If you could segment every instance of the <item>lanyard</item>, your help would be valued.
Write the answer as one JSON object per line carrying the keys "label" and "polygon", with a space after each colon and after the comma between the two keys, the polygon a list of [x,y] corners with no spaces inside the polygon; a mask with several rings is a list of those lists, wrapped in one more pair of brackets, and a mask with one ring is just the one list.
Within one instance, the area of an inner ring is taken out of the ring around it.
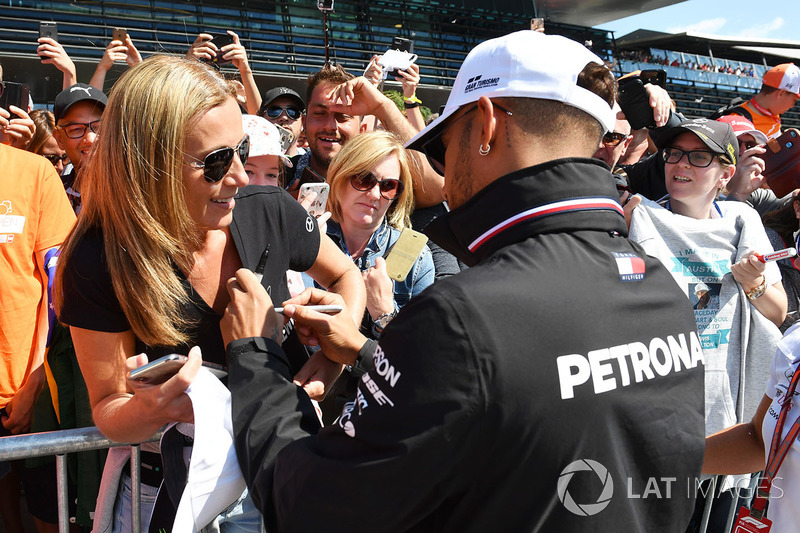
{"label": "lanyard", "polygon": [[[719,206],[716,201],[713,201],[713,206],[716,210],[722,219],[723,215]],[[670,202],[670,200],[667,200],[664,207],[669,211],[672,212]]]}
{"label": "lanyard", "polygon": [[774,119],[778,119],[779,117],[768,110],[756,102],[755,99],[751,99],[750,102],[757,111],[766,116]]}
{"label": "lanyard", "polygon": [[793,396],[800,380],[800,365],[794,373],[788,389],[783,398],[783,402],[771,443],[768,461],[754,501],[752,514],[760,518],[764,512],[773,480],[783,461],[800,433],[800,417],[796,420],[790,429],[785,439],[780,440],[787,415],[791,407]]}

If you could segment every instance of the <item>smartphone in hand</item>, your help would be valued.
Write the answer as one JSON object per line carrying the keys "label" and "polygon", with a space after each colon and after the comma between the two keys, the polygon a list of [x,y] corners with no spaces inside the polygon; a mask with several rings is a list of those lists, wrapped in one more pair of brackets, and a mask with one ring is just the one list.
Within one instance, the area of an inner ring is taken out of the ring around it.
{"label": "smartphone in hand", "polygon": [[39,38],[50,38],[54,40],[54,41],[58,41],[57,23],[52,21],[39,21]]}
{"label": "smartphone in hand", "polygon": [[298,198],[298,202],[302,203],[313,191],[317,194],[316,198],[308,209],[309,214],[310,214],[316,218],[323,214],[326,210],[326,206],[330,188],[328,183],[305,183],[300,188]]}
{"label": "smartphone in hand", "polygon": [[397,281],[404,281],[422,251],[427,243],[428,239],[424,234],[405,227],[398,239],[390,249],[385,258],[387,272],[390,278]]}

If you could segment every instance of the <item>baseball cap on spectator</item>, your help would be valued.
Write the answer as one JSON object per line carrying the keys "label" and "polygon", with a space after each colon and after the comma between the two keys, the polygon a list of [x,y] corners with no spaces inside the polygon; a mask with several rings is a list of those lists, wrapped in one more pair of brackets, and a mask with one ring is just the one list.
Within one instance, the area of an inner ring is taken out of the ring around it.
{"label": "baseball cap on spectator", "polygon": [[98,89],[89,85],[81,83],[77,83],[60,92],[55,98],[53,111],[56,124],[64,116],[72,105],[82,101],[93,101],[100,105],[105,109],[108,99],[106,95]]}
{"label": "baseball cap on spectator", "polygon": [[244,133],[250,136],[250,144],[249,157],[255,157],[265,155],[275,155],[280,157],[285,165],[289,167],[293,166],[289,158],[284,153],[281,146],[280,137],[280,133],[277,127],[262,117],[251,115],[242,115]]}
{"label": "baseball cap on spectator", "polygon": [[260,112],[265,109],[276,99],[283,96],[287,97],[295,101],[301,111],[305,110],[305,103],[298,93],[287,87],[276,87],[266,92],[263,97],[262,104]]}
{"label": "baseball cap on spectator", "polygon": [[718,121],[727,123],[731,125],[736,136],[738,137],[742,135],[749,134],[754,137],[755,141],[759,144],[763,145],[768,142],[766,135],[762,132],[756,129],[753,123],[746,118],[742,116],[730,114],[732,115],[725,115],[717,119]]}
{"label": "baseball cap on spectator", "polygon": [[678,125],[668,129],[659,137],[660,149],[667,147],[672,140],[683,132],[692,132],[714,153],[727,159],[729,163],[736,165],[739,157],[738,142],[732,127],[729,123],[703,118],[697,118],[684,121]]}
{"label": "baseball cap on spectator", "polygon": [[792,63],[785,63],[773,67],[764,74],[762,82],[763,84],[777,89],[784,90],[800,95],[800,68]]}
{"label": "baseball cap on spectator", "polygon": [[602,60],[583,45],[561,36],[544,34],[536,31],[523,30],[482,42],[470,52],[462,64],[441,116],[406,144],[407,148],[419,150],[424,143],[439,132],[448,118],[462,106],[479,100],[482,95],[490,98],[513,97],[553,100],[578,108],[595,118],[601,125],[604,132],[614,131],[615,114],[610,105],[598,95],[577,85],[578,76],[588,63],[604,64]]}

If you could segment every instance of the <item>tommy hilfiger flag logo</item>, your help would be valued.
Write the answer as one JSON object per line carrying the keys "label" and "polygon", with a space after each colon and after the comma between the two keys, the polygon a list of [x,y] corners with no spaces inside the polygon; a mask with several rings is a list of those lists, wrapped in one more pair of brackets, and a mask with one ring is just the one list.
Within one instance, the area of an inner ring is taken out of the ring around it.
{"label": "tommy hilfiger flag logo", "polygon": [[633,253],[619,252],[612,252],[615,259],[620,276],[620,280],[626,282],[643,280],[645,276],[645,264],[642,258]]}

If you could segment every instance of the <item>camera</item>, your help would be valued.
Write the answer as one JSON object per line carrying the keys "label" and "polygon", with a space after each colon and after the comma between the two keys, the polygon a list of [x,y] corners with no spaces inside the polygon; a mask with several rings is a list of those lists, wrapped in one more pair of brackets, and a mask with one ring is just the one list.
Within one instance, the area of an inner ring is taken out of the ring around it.
{"label": "camera", "polygon": [[410,67],[410,65],[416,61],[417,57],[413,52],[413,41],[402,37],[394,37],[390,49],[382,55],[378,62],[387,72],[387,77],[393,78],[398,76],[397,70],[404,70]]}
{"label": "camera", "polygon": [[317,6],[318,10],[324,13],[329,13],[334,11],[334,0],[317,0]]}

